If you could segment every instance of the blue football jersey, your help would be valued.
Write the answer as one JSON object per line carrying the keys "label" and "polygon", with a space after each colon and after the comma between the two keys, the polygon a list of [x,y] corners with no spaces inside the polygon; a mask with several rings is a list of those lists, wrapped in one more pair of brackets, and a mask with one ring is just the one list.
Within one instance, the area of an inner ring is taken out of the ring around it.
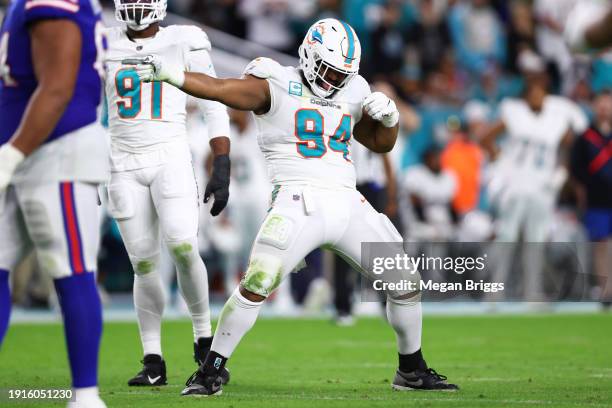
{"label": "blue football jersey", "polygon": [[37,82],[32,61],[29,28],[35,21],[53,19],[69,19],[79,26],[82,36],[81,61],[74,94],[65,112],[46,142],[51,141],[96,121],[101,97],[101,75],[103,75],[104,51],[106,47],[101,20],[101,8],[97,0],[13,0],[9,6],[0,31],[0,145],[9,140],[19,125],[29,101],[37,86]]}

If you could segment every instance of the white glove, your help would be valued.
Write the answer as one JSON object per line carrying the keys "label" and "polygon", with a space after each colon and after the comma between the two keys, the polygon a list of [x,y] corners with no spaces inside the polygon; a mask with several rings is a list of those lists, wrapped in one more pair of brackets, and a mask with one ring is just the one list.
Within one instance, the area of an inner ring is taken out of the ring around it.
{"label": "white glove", "polygon": [[0,146],[0,194],[6,190],[12,178],[14,172],[17,167],[25,158],[24,154],[10,143],[7,143]]}
{"label": "white glove", "polygon": [[577,52],[588,52],[590,48],[585,38],[586,32],[591,26],[601,20],[606,14],[609,9],[609,5],[606,1],[598,0],[578,0],[568,15],[565,25],[564,33],[563,34],[566,42],[571,50]]}
{"label": "white glove", "polygon": [[367,114],[375,120],[381,122],[383,126],[390,128],[396,126],[399,120],[399,114],[395,102],[381,92],[373,92],[364,99],[363,106]]}
{"label": "white glove", "polygon": [[122,61],[122,65],[133,65],[140,79],[144,82],[163,81],[180,88],[183,86],[185,79],[184,67],[180,65],[171,63],[168,61],[158,56],[150,55],[144,58],[130,58]]}

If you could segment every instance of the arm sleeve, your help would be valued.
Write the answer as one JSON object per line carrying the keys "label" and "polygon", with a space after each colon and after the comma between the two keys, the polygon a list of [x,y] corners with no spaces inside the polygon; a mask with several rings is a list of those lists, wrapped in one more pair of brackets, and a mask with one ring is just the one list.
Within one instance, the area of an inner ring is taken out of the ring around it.
{"label": "arm sleeve", "polygon": [[28,23],[34,22],[39,20],[54,19],[69,19],[74,21],[78,21],[78,15],[81,7],[80,4],[80,0],[73,1],[71,0],[49,0],[45,1],[39,0],[27,0],[24,5],[24,14],[25,22]]}
{"label": "arm sleeve", "polygon": [[[230,137],[230,131],[229,118],[226,106],[218,102],[204,99],[197,99],[199,109],[205,117],[207,125],[208,133],[210,139],[223,136]],[[204,49],[189,51],[187,70],[191,72],[203,73],[216,78],[216,73],[208,50]]]}

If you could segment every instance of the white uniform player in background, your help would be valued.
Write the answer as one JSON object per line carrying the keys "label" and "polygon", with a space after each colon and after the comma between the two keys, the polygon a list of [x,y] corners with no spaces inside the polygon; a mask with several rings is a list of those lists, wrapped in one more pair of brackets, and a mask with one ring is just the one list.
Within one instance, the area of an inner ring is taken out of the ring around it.
{"label": "white uniform player in background", "polygon": [[[571,145],[573,135],[583,132],[589,124],[587,118],[578,106],[567,98],[548,94],[548,79],[545,73],[545,64],[533,53],[525,59],[526,87],[523,99],[508,98],[502,101],[499,109],[500,119],[489,130],[484,142],[491,155],[497,157],[488,187],[489,198],[497,213],[497,242],[516,243],[521,236],[526,244],[524,264],[526,275],[524,294],[527,300],[543,300],[542,275],[544,264],[543,243],[549,240],[558,194],[567,177],[566,163],[567,151]],[[495,262],[496,266],[493,282],[505,282],[511,269],[513,245],[498,245],[499,259]],[[498,153],[495,143],[497,137],[503,133],[507,135]]]}
{"label": "white uniform player in background", "polygon": [[[159,23],[166,15],[166,0],[135,1],[131,0],[115,0],[117,20],[127,23],[127,27],[116,27],[106,30],[109,46],[106,87],[111,145],[111,179],[108,186],[109,210],[117,222],[135,273],[134,298],[144,355],[142,371],[129,381],[129,385],[164,385],[167,381],[160,340],[162,315],[165,302],[163,287],[159,272],[161,243],[163,238],[176,267],[178,286],[192,317],[194,338],[194,357],[197,363],[205,358],[212,341],[209,305],[207,271],[199,253],[197,238],[199,213],[199,198],[186,129],[186,113],[187,95],[176,88],[160,82],[143,83],[133,68],[121,62],[127,58],[152,54],[171,59],[185,69],[215,75],[209,52],[211,45],[205,33],[195,26],[171,26],[162,28]],[[211,148],[215,156],[215,165],[205,196],[216,195],[211,213],[216,216],[227,204],[229,180],[229,119],[225,107],[217,102],[199,101],[200,109],[206,117]]]}
{"label": "white uniform player in background", "polygon": [[[401,242],[402,238],[386,216],[377,212],[355,189],[355,172],[350,153],[352,138],[378,153],[391,151],[397,138],[399,115],[394,102],[380,92],[371,93],[368,83],[358,74],[361,50],[356,34],[348,24],[334,19],[325,19],[317,22],[310,28],[300,48],[300,67],[285,67],[270,59],[258,58],[248,65],[241,79],[218,79],[207,75],[185,72],[179,61],[156,57],[139,65],[136,70],[144,81],[164,80],[197,97],[219,101],[233,108],[254,111],[258,132],[259,144],[267,163],[270,178],[275,187],[272,194],[272,207],[260,229],[252,249],[248,270],[240,285],[227,302],[220,318],[212,348],[205,362],[189,381],[183,395],[214,395],[222,392],[218,375],[242,338],[254,324],[263,302],[279,284],[313,249],[323,246],[341,255],[365,275],[373,277],[372,271],[360,265],[362,242]],[[418,291],[388,291],[387,317],[397,336],[399,367],[392,385],[397,389],[456,390],[456,386],[445,381],[445,377],[428,368],[421,354],[421,307]]]}

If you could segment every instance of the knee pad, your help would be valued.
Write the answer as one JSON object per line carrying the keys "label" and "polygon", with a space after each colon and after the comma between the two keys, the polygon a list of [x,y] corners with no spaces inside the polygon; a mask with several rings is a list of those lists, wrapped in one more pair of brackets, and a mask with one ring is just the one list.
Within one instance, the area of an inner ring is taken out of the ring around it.
{"label": "knee pad", "polygon": [[159,244],[154,239],[144,239],[137,242],[132,242],[125,246],[129,248],[129,255],[135,274],[140,275],[148,274],[158,269],[160,255]]}
{"label": "knee pad", "polygon": [[179,271],[189,270],[191,266],[199,256],[199,253],[196,238],[179,241],[165,241],[170,252],[171,256]]}
{"label": "knee pad", "polygon": [[258,254],[251,257],[246,274],[241,282],[242,287],[255,294],[266,297],[270,295],[281,283],[283,276],[282,263],[281,259],[273,255],[267,254]]}

